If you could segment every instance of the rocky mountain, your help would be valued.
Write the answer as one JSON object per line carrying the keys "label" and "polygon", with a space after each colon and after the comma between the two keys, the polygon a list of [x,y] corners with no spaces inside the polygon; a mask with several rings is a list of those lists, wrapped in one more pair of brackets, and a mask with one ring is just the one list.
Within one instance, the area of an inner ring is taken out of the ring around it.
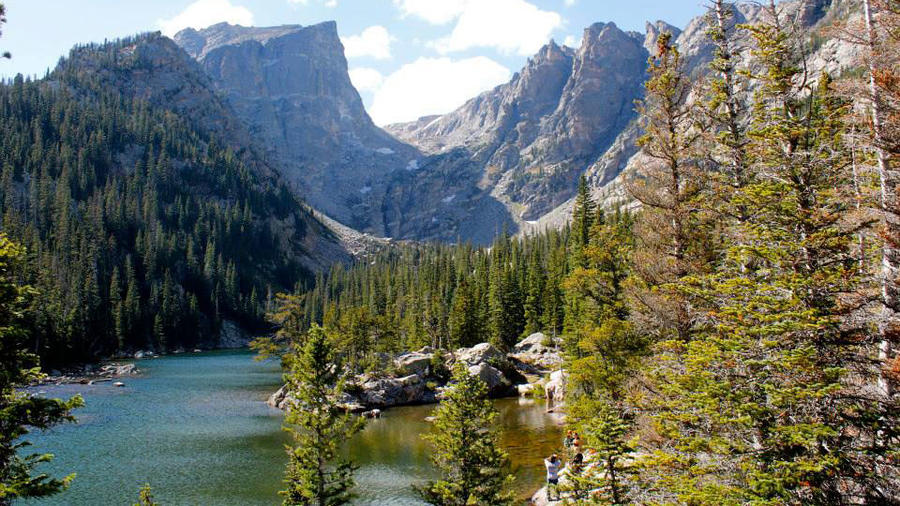
{"label": "rocky mountain", "polygon": [[[840,0],[792,0],[779,3],[783,16],[791,21],[797,29],[808,34],[811,48],[809,56],[809,74],[814,75],[824,70],[836,76],[853,67],[858,60],[857,47],[835,36],[831,29],[836,20],[847,21],[860,14],[851,2]],[[630,178],[639,177],[641,168],[651,162],[635,143],[642,132],[634,119],[618,135],[607,151],[586,169],[585,173],[595,198],[609,206],[630,201],[623,183]],[[707,20],[703,15],[695,18],[681,31],[661,21],[647,25],[645,48],[652,48],[660,32],[667,31],[672,33],[685,61],[687,72],[700,80],[708,71],[708,65],[713,57],[713,48],[707,38]],[[524,231],[563,226],[571,215],[575,198],[571,198],[534,221],[522,224]],[[765,13],[757,3],[738,3],[730,21],[735,25],[758,22]],[[737,45],[748,45],[747,34],[743,34]]]}
{"label": "rocky mountain", "polygon": [[17,78],[0,86],[0,154],[0,205],[4,233],[28,248],[21,275],[39,290],[34,304],[40,339],[36,350],[52,364],[149,349],[157,351],[242,344],[249,333],[269,328],[263,317],[275,293],[290,291],[336,261],[352,259],[343,237],[324,224],[288,185],[227,101],[222,99],[199,64],[170,39],[157,34],[146,34],[106,43],[77,46],[45,79]]}
{"label": "rocky mountain", "polygon": [[393,170],[405,168],[419,156],[416,149],[398,141],[374,125],[365,110],[360,97],[350,81],[341,44],[334,21],[304,27],[296,25],[262,28],[235,26],[221,23],[202,30],[186,29],[175,35],[175,41],[200,63],[217,92],[221,93],[258,142],[266,148],[269,158],[278,165],[284,177],[296,185],[302,195],[313,207],[352,228],[384,235],[381,207],[387,188],[387,175]]}
{"label": "rocky mountain", "polygon": [[493,195],[510,209],[518,220],[535,219],[572,196],[580,174],[606,151],[616,137],[634,117],[633,101],[640,97],[648,53],[644,46],[644,37],[635,33],[626,33],[612,23],[596,23],[585,29],[581,46],[576,50],[549,42],[509,82],[470,100],[458,109],[445,115],[387,127],[388,131],[428,153],[441,153],[458,148],[466,150],[482,172],[482,185],[490,188]]}
{"label": "rocky mountain", "polygon": [[117,44],[77,46],[52,74],[51,79],[64,74],[75,85],[72,89],[83,94],[87,88],[97,93],[111,89],[126,99],[145,101],[150,108],[166,110],[185,121],[208,142],[217,143],[235,152],[236,156],[250,169],[252,177],[272,192],[291,192],[285,197],[295,201],[290,218],[276,227],[283,227],[282,241],[288,256],[312,272],[328,267],[336,260],[350,260],[353,248],[347,243],[357,238],[331,227],[317,217],[299,197],[288,189],[280,170],[266,157],[263,145],[248,129],[229,103],[221,98],[208,75],[188,54],[170,39],[154,34],[147,34]]}
{"label": "rocky mountain", "polygon": [[[200,64],[214,90],[222,96],[250,137],[264,148],[265,156],[314,208],[343,225],[375,236],[423,240],[469,240],[486,244],[503,228],[513,231],[564,221],[581,174],[587,174],[596,193],[616,193],[616,184],[608,186],[639,161],[634,104],[642,95],[647,60],[661,32],[675,34],[691,72],[701,77],[712,54],[703,17],[697,17],[682,30],[661,21],[647,24],[645,33],[625,32],[612,23],[594,23],[585,29],[581,45],[575,49],[549,42],[510,81],[473,98],[453,112],[380,129],[373,124],[350,80],[335,22],[260,28],[218,24],[202,30],[187,29],[174,36],[177,43]],[[832,19],[841,0],[794,0],[782,3],[812,33]],[[812,57],[819,67],[832,68],[847,55],[845,45],[823,36]],[[733,22],[752,22],[761,14],[758,5],[740,4]]]}

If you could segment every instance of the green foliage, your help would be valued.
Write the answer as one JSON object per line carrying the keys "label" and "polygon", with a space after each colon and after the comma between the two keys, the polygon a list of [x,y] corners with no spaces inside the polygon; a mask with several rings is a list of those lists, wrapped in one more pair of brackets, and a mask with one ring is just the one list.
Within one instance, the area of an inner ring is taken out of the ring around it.
{"label": "green foliage", "polygon": [[139,501],[132,506],[158,506],[158,503],[154,499],[151,486],[149,484],[145,484],[139,491]]}
{"label": "green foliage", "polygon": [[[268,293],[292,289],[308,275],[296,259],[312,219],[285,185],[249,151],[234,152],[218,133],[205,130],[194,119],[128,94],[128,88],[108,79],[137,79],[138,63],[118,57],[137,46],[154,42],[155,35],[148,35],[102,45],[78,47],[48,79],[32,82],[19,77],[0,87],[0,208],[3,230],[29,249],[20,276],[41,292],[34,300],[33,342],[46,364],[61,364],[145,348],[164,350],[216,342],[223,319],[229,318],[249,329],[263,330]],[[93,72],[83,71],[84,61],[93,61]]]}
{"label": "green foliage", "polygon": [[[490,248],[475,248],[467,244],[400,244],[374,254],[362,262],[350,266],[336,265],[328,272],[317,277],[314,287],[291,297],[295,310],[287,312],[293,319],[285,324],[303,331],[318,322],[342,337],[336,346],[352,355],[349,366],[358,371],[365,356],[417,349],[427,345],[448,351],[489,341],[503,349],[509,348],[525,334],[542,330],[552,334],[560,331],[565,311],[562,284],[569,267],[566,256],[570,234],[565,230],[518,238],[503,236]],[[260,342],[269,353],[285,341]]]}
{"label": "green foliage", "polygon": [[573,417],[587,447],[592,449],[591,460],[592,466],[588,468],[570,469],[567,475],[568,485],[562,490],[572,492],[569,503],[619,505],[629,503],[631,490],[635,485],[634,479],[639,470],[634,465],[635,440],[629,439],[633,432],[631,417],[621,414],[621,408],[603,400],[583,399],[572,410]]}
{"label": "green foliage", "polygon": [[314,325],[305,336],[292,335],[292,354],[287,358],[291,369],[285,376],[288,398],[285,428],[294,438],[294,447],[287,447],[289,458],[285,481],[287,488],[283,493],[285,505],[306,505],[327,506],[345,504],[352,500],[353,474],[356,466],[340,452],[342,444],[363,427],[364,419],[350,414],[338,404],[344,390],[343,367],[324,329]]}
{"label": "green foliage", "polygon": [[38,357],[26,350],[31,337],[26,324],[29,318],[29,302],[36,295],[33,289],[16,281],[15,274],[24,255],[24,249],[0,233],[0,504],[9,504],[17,498],[42,497],[55,494],[67,488],[75,474],[57,480],[43,473],[34,474],[37,465],[53,460],[52,454],[23,454],[30,444],[25,438],[32,429],[43,430],[63,422],[75,421],[70,411],[83,405],[82,397],[76,396],[68,400],[48,399],[26,392],[21,389],[44,377],[38,364]]}
{"label": "green foliage", "polygon": [[498,433],[493,423],[497,414],[487,396],[487,387],[479,377],[470,375],[463,364],[457,364],[453,372],[453,383],[444,393],[444,398],[435,412],[434,431],[425,437],[434,445],[433,462],[441,473],[441,478],[417,489],[424,500],[430,504],[449,506],[480,505],[514,505],[514,499],[509,487],[514,477],[510,474],[507,455],[499,448]]}

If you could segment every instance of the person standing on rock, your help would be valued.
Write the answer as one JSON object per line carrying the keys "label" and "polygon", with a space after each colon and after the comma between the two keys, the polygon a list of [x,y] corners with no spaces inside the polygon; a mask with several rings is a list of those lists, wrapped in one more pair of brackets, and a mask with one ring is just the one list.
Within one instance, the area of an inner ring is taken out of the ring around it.
{"label": "person standing on rock", "polygon": [[549,459],[545,459],[544,461],[547,472],[547,500],[549,501],[553,500],[550,495],[552,487],[555,493],[557,502],[560,498],[558,483],[559,479],[558,474],[562,463],[556,454],[552,454]]}

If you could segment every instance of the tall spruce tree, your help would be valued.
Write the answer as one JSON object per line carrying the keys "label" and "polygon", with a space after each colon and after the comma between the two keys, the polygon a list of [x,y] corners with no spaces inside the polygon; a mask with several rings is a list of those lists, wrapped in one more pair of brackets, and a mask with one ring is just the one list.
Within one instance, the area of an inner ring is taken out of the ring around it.
{"label": "tall spruce tree", "polygon": [[703,214],[699,212],[698,200],[705,179],[701,176],[697,151],[702,132],[696,107],[688,102],[691,86],[680,52],[673,44],[671,33],[665,32],[658,37],[656,54],[649,59],[645,98],[639,103],[640,122],[645,132],[638,142],[651,161],[643,170],[645,178],[629,184],[628,191],[643,207],[635,225],[635,233],[642,247],[635,250],[633,261],[632,317],[643,331],[660,339],[675,338],[685,342],[690,340],[695,321],[692,309],[684,297],[668,285],[688,274],[702,269],[712,252],[705,242],[706,225]]}
{"label": "tall spruce tree", "polygon": [[291,367],[285,378],[289,401],[286,408],[285,427],[293,436],[294,445],[287,448],[289,457],[285,481],[287,488],[282,493],[285,505],[334,506],[348,503],[352,498],[354,464],[340,453],[341,446],[363,427],[364,419],[351,414],[338,404],[344,385],[343,368],[323,328],[314,325],[305,336],[291,336],[293,352],[286,358]]}
{"label": "tall spruce tree", "polygon": [[494,423],[497,413],[487,396],[487,386],[478,376],[470,375],[462,363],[457,363],[453,371],[451,386],[445,391],[444,398],[435,413],[433,432],[425,437],[434,445],[433,462],[441,474],[441,478],[417,489],[422,498],[430,504],[445,506],[488,505],[511,505],[516,502],[510,488],[513,477],[510,473],[508,457],[499,447],[499,435]]}

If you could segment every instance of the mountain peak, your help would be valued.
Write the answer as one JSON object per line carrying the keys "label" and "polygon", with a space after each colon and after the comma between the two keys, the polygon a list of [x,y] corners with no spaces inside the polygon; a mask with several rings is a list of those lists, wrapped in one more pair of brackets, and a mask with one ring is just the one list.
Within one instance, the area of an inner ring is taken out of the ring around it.
{"label": "mountain peak", "polygon": [[302,34],[312,37],[317,37],[335,44],[339,42],[337,30],[337,25],[335,21],[326,21],[317,24],[305,26],[294,24],[266,27],[246,27],[239,25],[233,25],[226,22],[219,23],[200,30],[187,28],[175,34],[174,40],[188,52],[194,58],[201,60],[210,52],[220,47],[237,45],[247,42],[257,43],[261,45],[266,45],[271,41],[295,34]]}
{"label": "mountain peak", "polygon": [[657,20],[655,23],[647,22],[646,25],[646,35],[644,39],[643,46],[651,55],[655,55],[657,52],[657,42],[661,34],[666,33],[670,33],[673,40],[677,39],[682,32],[680,29],[672,25],[661,20]]}

